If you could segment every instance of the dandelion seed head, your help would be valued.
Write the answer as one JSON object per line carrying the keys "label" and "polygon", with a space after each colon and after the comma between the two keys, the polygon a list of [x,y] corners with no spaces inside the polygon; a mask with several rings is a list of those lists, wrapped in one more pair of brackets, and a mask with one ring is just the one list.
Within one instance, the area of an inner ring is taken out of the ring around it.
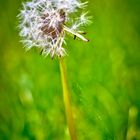
{"label": "dandelion seed head", "polygon": [[[83,3],[78,0],[31,0],[33,1],[22,3],[23,7],[18,16],[20,20],[19,28],[20,30],[20,36],[22,37],[22,41],[27,49],[27,50],[33,47],[37,47],[41,48],[46,56],[50,54],[52,56],[50,57],[59,56],[64,56],[66,53],[65,49],[61,46],[65,41],[64,39],[66,31],[64,27],[66,23],[70,21],[69,15],[72,13],[77,12],[78,9],[84,9],[87,4],[87,2]],[[77,22],[76,19],[72,19],[72,24],[75,30],[80,26],[81,26],[87,22],[86,13],[85,14],[81,14],[80,18]],[[72,35],[76,32],[71,31]]]}

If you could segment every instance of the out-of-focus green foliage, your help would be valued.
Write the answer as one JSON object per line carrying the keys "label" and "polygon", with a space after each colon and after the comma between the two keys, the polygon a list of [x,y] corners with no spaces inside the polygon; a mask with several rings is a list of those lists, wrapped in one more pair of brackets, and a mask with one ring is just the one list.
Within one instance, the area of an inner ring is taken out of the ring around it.
{"label": "out-of-focus green foliage", "polygon": [[[85,43],[79,40],[73,40],[72,36],[67,36],[67,47],[68,54],[65,58],[67,66],[67,70],[69,85],[71,92],[71,98],[75,120],[76,127],[79,140],[140,140],[140,78],[139,74],[140,54],[140,20],[139,16],[140,12],[140,0],[90,0],[88,9],[93,18],[93,24],[85,28],[85,31],[89,34],[85,35],[90,39],[90,43]],[[0,3],[0,83],[0,140],[69,140],[69,138],[64,109],[62,93],[58,59],[52,60],[48,57],[44,58],[40,56],[38,50],[33,49],[26,53],[22,45],[19,41],[18,32],[16,28],[18,24],[17,15],[21,6],[21,0],[1,0]]]}

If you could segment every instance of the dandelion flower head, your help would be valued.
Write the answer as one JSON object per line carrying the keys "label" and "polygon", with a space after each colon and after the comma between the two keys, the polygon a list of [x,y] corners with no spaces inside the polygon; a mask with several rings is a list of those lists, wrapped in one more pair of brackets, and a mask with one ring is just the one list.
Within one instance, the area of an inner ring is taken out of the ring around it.
{"label": "dandelion flower head", "polygon": [[[82,32],[78,29],[82,26],[90,22],[88,15],[87,17],[87,12],[80,12],[78,16],[78,10],[85,11],[85,8],[87,4],[87,2],[82,3],[80,0],[31,0],[33,1],[22,3],[23,7],[18,16],[20,20],[19,28],[20,30],[20,36],[22,37],[22,41],[27,49],[27,50],[33,47],[37,47],[41,49],[43,54],[47,56],[49,53],[51,57],[58,56],[64,56],[66,53],[65,49],[62,46],[63,43],[65,43],[65,36],[66,32],[70,33],[76,37],[78,37],[84,41],[88,41],[87,39],[82,36]],[[76,13],[77,17],[71,17],[72,13]],[[69,27],[66,26],[68,23]]]}

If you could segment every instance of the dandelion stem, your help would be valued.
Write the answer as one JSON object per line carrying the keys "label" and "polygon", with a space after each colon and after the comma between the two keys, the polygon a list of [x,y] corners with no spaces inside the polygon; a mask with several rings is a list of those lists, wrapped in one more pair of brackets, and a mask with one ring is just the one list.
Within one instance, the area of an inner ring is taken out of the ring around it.
{"label": "dandelion stem", "polygon": [[75,128],[73,116],[70,102],[70,98],[69,91],[68,87],[66,74],[66,70],[64,62],[62,58],[59,59],[60,65],[61,79],[62,83],[63,93],[63,97],[65,109],[66,117],[69,131],[71,139],[72,140],[77,140],[77,137]]}

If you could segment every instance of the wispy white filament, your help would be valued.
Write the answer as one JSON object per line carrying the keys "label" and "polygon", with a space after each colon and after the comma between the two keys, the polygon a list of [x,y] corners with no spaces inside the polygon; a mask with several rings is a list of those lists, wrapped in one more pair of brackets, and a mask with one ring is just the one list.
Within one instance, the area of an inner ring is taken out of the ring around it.
{"label": "wispy white filament", "polygon": [[[66,54],[65,50],[62,46],[63,42],[64,42],[65,32],[68,32],[80,38],[84,41],[88,41],[88,40],[78,33],[79,27],[88,23],[89,23],[89,19],[87,16],[87,12],[80,14],[82,15],[78,15],[77,14],[78,18],[70,18],[72,13],[74,13],[79,14],[78,10],[79,10],[83,11],[87,4],[87,2],[83,3],[78,0],[31,0],[33,1],[23,3],[23,7],[18,16],[20,20],[19,29],[20,27],[20,36],[22,37],[22,41],[27,49],[29,49],[33,47],[38,47],[42,49],[42,53],[46,55],[51,55],[51,57],[58,56],[63,56]],[[70,27],[66,27],[67,23],[69,23]]]}

